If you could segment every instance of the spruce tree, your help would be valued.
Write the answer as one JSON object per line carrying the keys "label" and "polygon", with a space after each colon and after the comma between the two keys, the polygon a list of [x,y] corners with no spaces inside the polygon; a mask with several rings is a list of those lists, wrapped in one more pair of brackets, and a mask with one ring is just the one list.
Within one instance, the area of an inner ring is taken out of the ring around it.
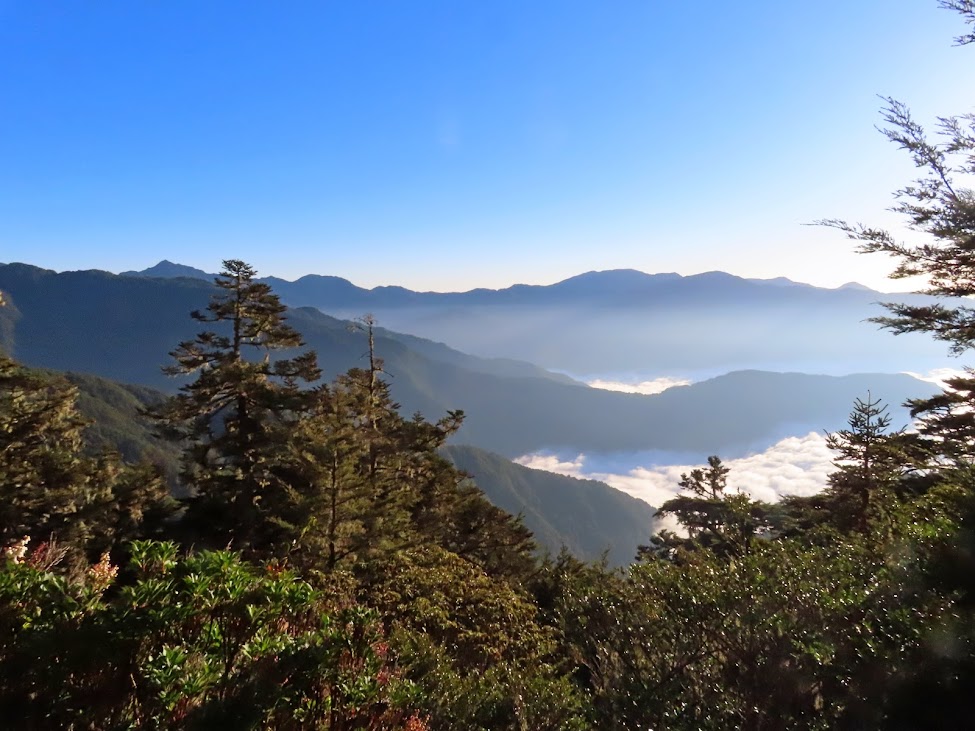
{"label": "spruce tree", "polygon": [[276,540],[280,532],[277,522],[287,492],[274,473],[281,446],[297,416],[307,408],[307,396],[300,386],[321,376],[313,351],[291,357],[272,360],[270,352],[298,348],[303,344],[300,334],[285,322],[285,307],[267,285],[255,280],[256,270],[240,260],[226,260],[215,282],[217,289],[204,313],[194,311],[191,318],[212,328],[199,333],[194,340],[182,342],[171,354],[175,362],[163,370],[173,376],[196,375],[195,380],[187,384],[154,414],[166,434],[183,442],[182,479],[196,493],[188,502],[185,524],[197,534],[224,546],[229,542],[243,549],[264,549]]}
{"label": "spruce tree", "polygon": [[827,434],[827,445],[838,455],[834,463],[837,470],[830,475],[826,498],[830,508],[830,518],[841,530],[865,533],[884,519],[895,503],[897,485],[910,468],[914,457],[910,448],[911,436],[902,429],[894,432],[889,431],[891,420],[885,404],[868,394],[866,400],[857,398],[848,420],[849,428]]}

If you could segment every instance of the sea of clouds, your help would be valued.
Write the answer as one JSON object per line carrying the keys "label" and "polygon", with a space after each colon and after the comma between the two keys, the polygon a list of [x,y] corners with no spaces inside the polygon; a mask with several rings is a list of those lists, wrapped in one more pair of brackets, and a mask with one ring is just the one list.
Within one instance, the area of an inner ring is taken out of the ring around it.
{"label": "sea of clouds", "polygon": [[[731,471],[728,477],[729,487],[738,488],[759,500],[775,501],[786,495],[812,495],[826,487],[828,475],[834,470],[832,452],[827,448],[824,434],[812,431],[802,436],[792,436],[781,439],[764,451],[723,461]],[[705,460],[695,463],[686,459],[687,455],[668,456],[658,452],[628,455],[624,459],[616,455],[611,464],[600,464],[602,457],[580,454],[569,458],[551,453],[533,453],[513,460],[521,465],[584,479],[599,480],[657,507],[678,494],[681,475],[703,465]],[[624,462],[632,465],[627,469],[611,469]]]}

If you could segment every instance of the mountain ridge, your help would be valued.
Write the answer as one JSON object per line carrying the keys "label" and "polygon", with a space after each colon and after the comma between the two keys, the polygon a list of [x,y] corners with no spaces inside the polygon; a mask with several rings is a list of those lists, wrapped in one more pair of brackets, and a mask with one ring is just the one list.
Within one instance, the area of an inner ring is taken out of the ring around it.
{"label": "mountain ridge", "polygon": [[[553,290],[571,291],[578,293],[596,285],[597,290],[608,285],[618,287],[622,285],[634,289],[685,280],[713,282],[718,279],[778,287],[792,287],[833,292],[853,288],[878,294],[886,294],[851,281],[836,288],[822,287],[781,277],[766,279],[744,277],[716,270],[684,275],[673,272],[648,273],[632,268],[590,270],[550,284],[536,284],[514,283],[506,287],[494,288],[479,287],[461,291],[442,291],[414,290],[395,284],[381,285],[372,288],[360,287],[347,279],[336,275],[309,273],[292,280],[271,276],[261,278],[273,286],[305,290],[313,285],[337,287],[347,294],[364,296],[395,293],[406,298],[481,296],[493,294],[498,295]],[[131,276],[172,278],[186,276],[211,280],[216,274],[166,260],[162,261],[144,270],[120,272],[120,276]]]}

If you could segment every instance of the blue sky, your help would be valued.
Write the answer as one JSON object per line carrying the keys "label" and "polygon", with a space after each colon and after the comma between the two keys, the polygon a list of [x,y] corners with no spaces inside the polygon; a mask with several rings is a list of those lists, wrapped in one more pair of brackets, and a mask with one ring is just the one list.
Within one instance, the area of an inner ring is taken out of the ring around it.
{"label": "blue sky", "polygon": [[24,261],[60,270],[143,268],[165,258],[214,271],[222,258],[244,258],[264,273],[291,278],[310,272],[341,275],[365,287],[392,283],[437,290],[555,281],[586,270],[620,268],[689,273],[720,269],[747,276],[792,278],[833,287],[853,279],[887,289],[888,260],[853,255],[851,243],[833,231],[801,225],[822,217],[841,217],[890,226],[891,191],[910,180],[911,164],[876,132],[881,93],[907,101],[921,120],[971,111],[975,50],[951,46],[963,23],[932,0],[679,2],[564,0],[272,2],[0,1],[0,261]]}

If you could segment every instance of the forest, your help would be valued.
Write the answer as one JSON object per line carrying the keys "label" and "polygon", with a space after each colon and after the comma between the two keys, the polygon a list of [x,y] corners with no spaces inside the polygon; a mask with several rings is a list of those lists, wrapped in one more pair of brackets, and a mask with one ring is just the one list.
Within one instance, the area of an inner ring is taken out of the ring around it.
{"label": "forest", "polygon": [[[750,498],[718,456],[681,477],[681,494],[658,508],[676,527],[652,532],[628,566],[541,551],[522,519],[493,505],[441,450],[466,419],[463,411],[447,411],[436,421],[405,415],[392,397],[372,316],[356,321],[364,365],[324,379],[317,352],[307,347],[278,296],[244,260],[228,259],[205,308],[188,313],[199,333],[174,344],[164,372],[184,384],[173,396],[144,399],[139,435],[98,417],[116,391],[84,391],[92,418],[83,417],[79,377],[29,367],[0,352],[0,718],[8,729],[265,729],[379,730],[788,729],[951,729],[969,726],[975,677],[975,369],[949,379],[944,391],[908,402],[914,428],[892,429],[888,405],[867,393],[850,405],[848,425],[828,435],[836,466],[823,493],[768,504]],[[975,196],[963,183],[975,170],[975,115],[941,118],[931,134],[895,99],[885,99],[883,131],[919,168],[919,180],[897,192],[895,210],[921,243],[908,245],[886,230],[828,220],[820,222],[851,237],[863,253],[893,256],[894,277],[925,277],[925,293],[945,304],[894,304],[876,324],[894,333],[924,333],[962,357],[975,348],[975,309],[956,302],[975,295]],[[165,440],[171,452],[134,449],[145,433]],[[941,3],[975,24],[975,3],[953,0]],[[13,313],[18,298],[0,292],[0,308]]]}

